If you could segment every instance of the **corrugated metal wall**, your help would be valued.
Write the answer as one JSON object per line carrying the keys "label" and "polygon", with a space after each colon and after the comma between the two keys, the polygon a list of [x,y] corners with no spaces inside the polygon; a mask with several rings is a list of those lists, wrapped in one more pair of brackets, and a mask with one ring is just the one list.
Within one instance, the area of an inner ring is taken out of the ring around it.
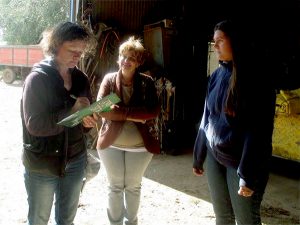
{"label": "corrugated metal wall", "polygon": [[[165,7],[171,11],[173,6],[166,7],[167,4],[171,0],[107,0],[92,0],[93,14],[93,22],[96,23],[102,22],[109,26],[116,27],[122,31],[129,32],[133,32],[142,31],[145,24],[157,22],[158,21],[164,19],[164,17],[172,14],[172,12],[169,13],[163,10]],[[177,1],[172,1],[173,5]]]}
{"label": "corrugated metal wall", "polygon": [[99,45],[96,50],[96,54],[93,60],[89,65],[85,72],[90,75],[92,82],[99,83],[107,72],[117,71],[118,67],[116,61],[117,60],[118,48],[120,42],[129,35],[136,35],[143,36],[144,26],[150,24],[169,18],[174,18],[180,2],[182,0],[88,0],[80,0],[77,7],[78,11],[77,19],[82,19],[92,25],[94,31],[97,33],[97,30],[104,27],[99,23],[104,23],[107,27],[111,27],[114,29],[108,29],[103,32],[98,39]]}

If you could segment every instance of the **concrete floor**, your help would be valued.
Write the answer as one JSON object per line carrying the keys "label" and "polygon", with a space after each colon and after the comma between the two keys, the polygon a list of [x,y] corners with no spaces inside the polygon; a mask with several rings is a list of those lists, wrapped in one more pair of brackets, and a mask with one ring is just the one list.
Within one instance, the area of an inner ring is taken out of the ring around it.
{"label": "concrete floor", "polygon": [[[140,224],[145,225],[214,225],[214,217],[205,176],[201,177],[195,177],[192,172],[192,153],[188,151],[176,156],[168,155],[155,155],[145,174],[141,199]],[[19,104],[22,88],[22,84],[7,85],[0,81],[0,100],[1,104],[0,111],[0,134],[1,138],[0,147],[1,151],[0,158],[1,187],[0,196],[0,212],[0,224],[7,225],[25,224],[27,212],[26,192],[24,186],[22,174],[23,169],[20,158],[22,146],[21,124],[19,110]],[[272,162],[272,170],[264,198],[262,210],[262,220],[265,225],[300,224],[300,198],[299,163],[274,158]],[[99,174],[87,184],[82,196],[75,223],[82,225],[108,225],[105,221],[106,215],[106,180],[103,167]]]}

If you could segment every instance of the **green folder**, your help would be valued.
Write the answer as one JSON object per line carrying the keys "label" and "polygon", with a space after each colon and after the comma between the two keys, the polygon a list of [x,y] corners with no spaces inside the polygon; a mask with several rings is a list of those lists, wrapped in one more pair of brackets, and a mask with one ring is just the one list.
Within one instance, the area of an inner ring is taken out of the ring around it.
{"label": "green folder", "polygon": [[106,96],[90,105],[90,106],[78,111],[67,117],[57,123],[58,125],[62,125],[68,127],[73,127],[77,125],[82,122],[82,119],[86,116],[91,115],[96,112],[106,112],[111,110],[110,107],[115,104],[116,104],[121,101],[119,97],[114,93],[111,94]]}

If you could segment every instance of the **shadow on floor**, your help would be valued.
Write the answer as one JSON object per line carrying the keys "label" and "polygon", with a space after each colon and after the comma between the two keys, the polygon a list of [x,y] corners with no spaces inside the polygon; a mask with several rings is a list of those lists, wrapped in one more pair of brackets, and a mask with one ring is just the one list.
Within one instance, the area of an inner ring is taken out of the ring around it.
{"label": "shadow on floor", "polygon": [[300,179],[300,162],[294,161],[289,160],[277,157],[272,157],[271,163],[271,167],[270,169],[271,173],[272,173],[286,177],[293,179]]}
{"label": "shadow on floor", "polygon": [[184,150],[178,155],[172,155],[166,154],[154,155],[153,159],[150,164],[145,174],[145,177],[161,184],[167,186],[176,190],[203,200],[210,202],[210,200],[206,178],[205,176],[201,177],[197,177],[193,174],[192,169],[193,156],[191,150]]}
{"label": "shadow on floor", "polygon": [[[154,181],[172,188],[184,193],[210,202],[210,200],[207,182],[205,175],[202,177],[196,177],[192,172],[192,164],[193,160],[192,149],[182,151],[180,154],[175,155],[165,154],[155,155],[146,172],[145,177]],[[300,163],[275,157],[272,157],[270,171],[271,175],[278,176],[296,181],[300,179]]]}

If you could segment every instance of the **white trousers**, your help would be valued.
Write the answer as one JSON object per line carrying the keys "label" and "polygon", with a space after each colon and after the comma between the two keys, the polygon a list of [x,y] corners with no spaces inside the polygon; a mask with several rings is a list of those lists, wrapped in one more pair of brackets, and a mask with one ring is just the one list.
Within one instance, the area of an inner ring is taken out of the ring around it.
{"label": "white trousers", "polygon": [[98,150],[101,161],[105,168],[109,184],[108,187],[108,203],[107,214],[111,225],[123,225],[123,221],[127,225],[138,225],[138,218],[137,216],[140,203],[141,186],[142,178],[154,154],[147,152],[132,152],[120,150],[112,148],[108,148],[103,150]]}

